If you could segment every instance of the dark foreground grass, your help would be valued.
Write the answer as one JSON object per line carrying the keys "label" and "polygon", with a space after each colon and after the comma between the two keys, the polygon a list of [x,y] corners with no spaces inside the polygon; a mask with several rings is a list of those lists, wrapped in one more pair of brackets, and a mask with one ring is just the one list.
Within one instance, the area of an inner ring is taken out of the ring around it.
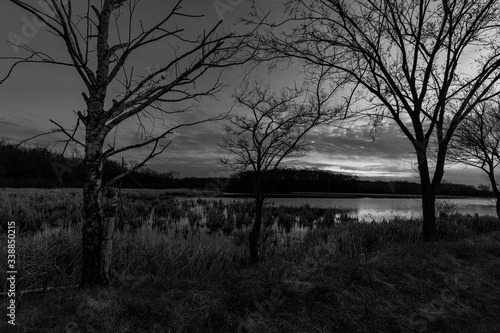
{"label": "dark foreground grass", "polygon": [[[195,248],[171,244],[138,244],[132,239],[118,239],[114,257],[116,269],[123,273],[123,286],[106,289],[85,290],[67,289],[17,296],[16,327],[8,326],[4,315],[0,327],[0,332],[275,332],[500,332],[500,231],[472,235],[460,234],[438,242],[422,243],[409,236],[407,242],[387,241],[368,252],[353,254],[342,249],[342,242],[355,234],[355,229],[345,228],[341,230],[311,234],[301,249],[295,248],[269,258],[257,266],[246,266],[243,251],[230,243]],[[72,238],[65,235],[63,240],[52,240],[50,245],[39,241],[38,245],[65,251],[78,246],[77,237]],[[72,270],[60,275],[61,283],[71,283],[76,274]],[[392,233],[389,239],[398,240]]]}

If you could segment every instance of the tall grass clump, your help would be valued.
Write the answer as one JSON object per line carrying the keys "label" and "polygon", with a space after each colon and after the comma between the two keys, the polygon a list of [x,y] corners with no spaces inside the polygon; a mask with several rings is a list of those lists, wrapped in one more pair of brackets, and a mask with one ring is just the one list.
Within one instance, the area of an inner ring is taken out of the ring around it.
{"label": "tall grass clump", "polygon": [[79,224],[81,220],[81,191],[70,189],[8,189],[0,191],[0,216],[2,225],[10,221],[16,221],[17,233],[28,233],[41,232],[52,227],[59,227],[66,228]]}
{"label": "tall grass clump", "polygon": [[[119,283],[139,283],[146,278],[155,280],[170,279],[214,277],[230,274],[246,263],[246,248],[239,247],[233,244],[227,239],[221,239],[218,243],[202,244],[192,244],[185,242],[168,241],[159,239],[155,242],[150,242],[138,236],[131,235],[115,234],[112,263],[115,277]],[[78,283],[80,271],[81,249],[80,235],[78,230],[71,230],[52,233],[45,233],[30,237],[19,237],[16,244],[18,258],[17,263],[18,279],[16,283],[17,290],[21,291],[74,285]],[[0,276],[3,282],[1,293],[7,290],[6,274],[8,270],[5,261],[2,261]],[[6,248],[1,248],[0,254],[7,258]],[[2,243],[6,237],[2,235]]]}
{"label": "tall grass clump", "polygon": [[134,237],[120,236],[116,238],[113,256],[113,263],[116,270],[127,276],[133,276],[139,279],[150,277],[156,279],[191,278],[211,277],[224,275],[232,272],[245,262],[245,253],[241,249],[227,241],[222,240],[216,243],[206,244],[191,244],[183,242],[160,240],[154,243],[143,242]]}
{"label": "tall grass clump", "polygon": [[[416,244],[421,242],[421,219],[395,217],[389,220],[366,222],[351,219],[338,222],[330,225],[322,226],[308,232],[304,238],[304,244],[306,248],[315,247],[319,244],[328,244],[335,247],[335,254],[352,258],[361,258],[396,244]],[[455,214],[451,217],[442,215],[438,220],[438,233],[440,238],[449,240],[462,238],[474,235],[500,230],[500,223],[497,217]]]}
{"label": "tall grass clump", "polygon": [[[79,233],[72,230],[39,234],[28,237],[16,237],[16,266],[17,272],[16,287],[18,291],[74,285],[79,281],[81,253],[81,245]],[[7,270],[6,261],[2,261],[0,278],[4,281],[1,292],[5,292],[7,288],[6,282],[6,274]],[[2,247],[0,253],[5,259],[7,256],[7,248]],[[3,239],[7,236],[1,235],[3,245]]]}

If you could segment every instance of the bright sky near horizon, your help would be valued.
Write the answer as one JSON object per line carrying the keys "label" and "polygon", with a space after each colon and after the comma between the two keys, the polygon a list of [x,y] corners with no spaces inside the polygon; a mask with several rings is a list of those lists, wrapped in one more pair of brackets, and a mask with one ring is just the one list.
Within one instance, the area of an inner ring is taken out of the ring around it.
{"label": "bright sky near horizon", "polygon": [[[0,86],[0,137],[15,142],[55,129],[49,118],[68,128],[74,127],[76,119],[73,111],[84,110],[85,106],[81,93],[86,89],[73,68],[42,64],[25,64],[14,71],[12,77]],[[314,142],[309,153],[305,157],[288,162],[288,165],[312,167],[357,175],[366,179],[402,180],[417,181],[417,175],[412,166],[414,162],[414,152],[408,141],[401,133],[397,125],[390,123],[378,129],[375,142],[370,135],[370,125],[359,122],[349,131],[327,128],[318,129],[309,135],[308,139]],[[204,177],[225,176],[217,162],[222,153],[217,145],[223,134],[224,122],[210,122],[177,131],[172,143],[164,153],[148,163],[148,167],[161,171],[173,170],[180,171],[181,176],[195,176]],[[33,18],[9,2],[3,1],[0,16],[0,35],[2,40],[0,56],[12,56],[16,54],[14,48],[8,42],[14,35],[22,36],[33,49],[46,51],[55,57],[66,57],[64,44],[60,40],[33,24]],[[188,34],[197,35],[205,29],[210,29],[222,15],[226,29],[232,29],[237,19],[249,14],[249,5],[246,0],[186,0],[183,6],[186,12],[205,15],[203,19],[187,19],[178,23],[184,25]],[[229,111],[233,103],[231,96],[234,88],[240,86],[243,69],[235,68],[224,74],[223,81],[229,85],[217,95],[217,99],[204,99],[188,114],[176,116],[175,121],[181,121],[187,117],[212,116]],[[268,82],[275,88],[299,78],[297,68],[290,67],[269,72],[262,67],[251,74],[256,79]],[[487,182],[480,171],[462,166],[454,166],[445,170],[445,180],[457,183],[476,185]],[[168,13],[172,5],[171,1],[149,0],[143,3],[138,15],[147,23],[151,23]],[[171,56],[172,48],[139,55],[133,60],[136,70],[146,72]],[[136,121],[129,121],[118,129],[117,141],[126,144],[138,142]],[[125,159],[138,160],[147,155],[148,149],[126,154]],[[34,141],[54,143],[63,136],[49,135]],[[274,15],[283,15],[283,10],[278,4],[268,5]],[[9,65],[0,62],[0,74],[4,74]],[[119,86],[111,86],[111,91],[118,90]],[[30,30],[27,26],[36,28]],[[205,82],[214,77],[208,77]]]}

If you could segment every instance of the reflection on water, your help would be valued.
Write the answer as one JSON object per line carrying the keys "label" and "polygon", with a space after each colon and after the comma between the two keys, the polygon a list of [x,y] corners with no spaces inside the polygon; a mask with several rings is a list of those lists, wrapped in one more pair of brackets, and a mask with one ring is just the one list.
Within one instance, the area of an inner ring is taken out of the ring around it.
{"label": "reflection on water", "polygon": [[[253,213],[251,209],[252,199],[232,198],[207,198],[203,205],[195,205],[192,198],[177,198],[177,204],[192,213],[187,213],[174,219],[152,211],[146,223],[134,231],[135,237],[147,242],[156,242],[160,240],[167,240],[171,242],[187,242],[197,244],[201,244],[213,242],[243,242],[253,221]],[[421,218],[421,206],[420,199],[412,198],[273,198],[266,201],[265,206],[274,208],[267,218],[273,226],[271,234],[276,243],[283,243],[291,240],[300,240],[309,229],[324,219],[317,209],[337,209],[329,219],[338,220],[341,214],[345,216],[367,221],[380,221],[384,219],[390,219],[397,216],[407,218]],[[437,199],[437,214],[441,211],[448,213],[457,212],[463,214],[496,215],[495,205],[491,199],[477,198],[461,198],[457,199]],[[311,207],[303,211],[310,210],[309,222],[301,223],[301,207],[307,205]],[[287,229],[282,222],[286,219],[282,215],[288,216],[288,222],[292,227]],[[289,208],[278,211],[280,206]],[[214,223],[219,223],[218,227],[212,228]],[[213,222],[218,220],[222,222]]]}
{"label": "reflection on water", "polygon": [[[408,218],[420,218],[422,214],[421,200],[418,198],[272,198],[265,202],[279,207],[280,205],[289,206],[301,206],[305,204],[318,208],[331,208],[335,207],[349,210],[352,217],[356,217],[361,220],[372,221],[380,221],[384,219],[390,219],[396,216]],[[437,199],[436,205],[438,209],[443,206],[447,206],[451,211],[447,213],[457,212],[463,214],[470,214],[489,215],[496,216],[495,203],[493,199],[485,198],[455,198],[451,199]],[[229,201],[236,200],[233,198],[223,198]]]}

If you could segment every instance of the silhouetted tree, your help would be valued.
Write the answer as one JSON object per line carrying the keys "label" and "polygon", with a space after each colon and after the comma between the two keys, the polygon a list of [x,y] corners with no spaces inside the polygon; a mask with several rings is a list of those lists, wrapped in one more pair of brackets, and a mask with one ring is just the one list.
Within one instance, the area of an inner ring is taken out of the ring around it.
{"label": "silhouetted tree", "polygon": [[[268,24],[267,33],[257,38],[259,50],[264,50],[263,59],[300,59],[307,64],[331,68],[349,76],[352,83],[350,97],[352,110],[356,106],[362,113],[371,117],[374,125],[380,124],[384,118],[389,118],[398,125],[416,152],[420,179],[423,211],[423,239],[437,239],[435,208],[435,198],[443,176],[448,145],[457,127],[478,104],[497,95],[497,91],[493,89],[499,80],[500,55],[499,42],[500,33],[498,24],[499,0],[474,1],[458,0],[445,1],[423,0],[288,0],[285,5],[289,16],[284,22]],[[436,160],[431,164],[429,157],[429,146],[433,141],[437,147]]]}
{"label": "silhouetted tree", "polygon": [[[196,36],[190,36],[181,26],[197,25],[201,16],[182,11],[182,0],[170,4],[171,8],[161,19],[151,24],[137,17],[139,5],[146,2],[138,0],[119,1],[115,0],[85,1],[47,0],[43,10],[38,8],[31,1],[9,0],[14,4],[25,10],[46,26],[47,30],[65,44],[67,58],[56,59],[46,52],[33,50],[26,45],[17,45],[27,53],[25,61],[73,67],[87,90],[82,94],[86,105],[86,112],[76,112],[77,123],[72,131],[56,123],[59,131],[67,135],[70,141],[84,148],[83,220],[81,286],[110,285],[110,260],[112,245],[112,213],[116,192],[111,189],[117,181],[130,174],[164,151],[168,144],[167,136],[180,127],[194,125],[205,121],[221,119],[223,116],[166,126],[167,117],[175,113],[187,112],[190,108],[182,108],[175,102],[196,101],[203,96],[211,96],[221,89],[220,69],[246,62],[252,56],[243,45],[250,34],[221,33],[221,21],[206,31],[201,25]],[[132,149],[138,149],[143,147],[151,148],[149,155],[133,167],[103,183],[103,167],[106,159]],[[142,141],[135,144],[122,146],[112,138],[112,133],[121,123],[133,118],[138,119]],[[165,62],[145,75],[135,73],[132,62],[134,56],[160,51],[164,52]],[[195,85],[213,69],[217,70],[211,82]],[[84,127],[84,140],[78,140],[75,135],[81,123]],[[156,132],[145,126],[146,119],[156,125]],[[121,92],[112,94],[110,87],[122,87]],[[105,196],[109,196],[111,206],[105,204]],[[105,140],[109,137],[110,144],[105,147]]]}
{"label": "silhouetted tree", "polygon": [[[265,193],[262,188],[264,179],[271,176],[284,159],[303,155],[307,146],[306,135],[315,126],[332,122],[338,116],[340,109],[330,107],[328,103],[334,91],[327,93],[320,87],[328,73],[324,71],[319,74],[315,89],[312,93],[304,92],[296,88],[284,88],[277,94],[257,83],[253,86],[247,84],[239,91],[235,95],[237,105],[248,109],[249,114],[230,117],[230,125],[226,126],[225,135],[220,146],[231,154],[231,158],[224,158],[219,161],[228,169],[235,172],[252,171],[252,182],[255,200],[255,216],[253,225],[249,235],[249,245],[251,262],[255,263],[259,261],[258,249],[261,235],[262,215],[262,210],[265,198]],[[299,97],[305,94],[306,101],[298,101]]]}
{"label": "silhouetted tree", "polygon": [[[455,162],[462,163],[483,170],[486,174],[490,182],[491,188],[496,198],[496,206],[497,214],[500,220],[500,193],[499,189],[500,179],[497,173],[500,162],[500,100],[484,102],[476,106],[469,117],[462,122],[457,129],[456,135],[453,139],[450,146],[450,157]],[[485,191],[484,184],[481,189]],[[490,190],[487,186],[485,190]]]}

